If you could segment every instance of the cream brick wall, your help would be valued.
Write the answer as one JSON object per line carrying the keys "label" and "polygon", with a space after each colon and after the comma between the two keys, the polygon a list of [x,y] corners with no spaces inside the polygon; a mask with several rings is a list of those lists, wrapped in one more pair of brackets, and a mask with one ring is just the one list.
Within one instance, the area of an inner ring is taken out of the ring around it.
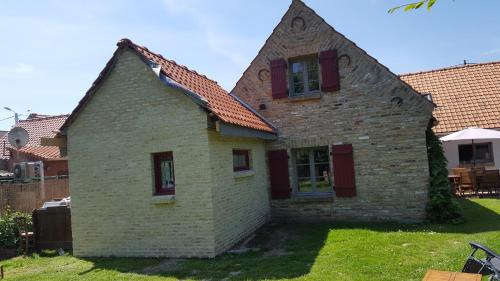
{"label": "cream brick wall", "polygon": [[[70,182],[72,201],[72,225],[75,256],[130,256],[213,257],[215,253],[214,213],[212,199],[212,187],[211,170],[207,131],[207,115],[184,94],[164,86],[145,63],[130,51],[124,51],[108,77],[70,127],[68,133],[68,151],[71,175]],[[173,151],[176,185],[175,203],[162,205],[153,204],[153,190],[151,152]]]}
{"label": "cream brick wall", "polygon": [[[216,253],[220,253],[226,250],[235,243],[243,239],[267,221],[269,213],[269,201],[267,187],[267,170],[265,156],[265,142],[261,140],[246,138],[224,137],[215,132],[209,132],[211,173],[214,181],[213,196]],[[233,172],[232,149],[247,149],[251,151],[251,172]]]}

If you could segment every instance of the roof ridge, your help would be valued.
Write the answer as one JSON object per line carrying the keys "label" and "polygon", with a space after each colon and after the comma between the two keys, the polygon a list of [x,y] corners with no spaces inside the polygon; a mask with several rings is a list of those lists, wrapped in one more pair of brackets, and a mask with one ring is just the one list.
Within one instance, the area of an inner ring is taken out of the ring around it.
{"label": "roof ridge", "polygon": [[173,60],[164,57],[159,53],[154,52],[150,50],[146,47],[142,45],[137,44],[127,38],[122,38],[116,45],[121,46],[126,45],[141,48],[153,55],[161,59],[173,64],[186,70],[198,76],[208,80],[216,84],[220,87],[222,88],[218,83],[217,81],[210,78],[205,75],[200,73],[195,70],[191,69],[184,65],[180,64]]}
{"label": "roof ridge", "polygon": [[39,117],[37,117],[29,119],[24,119],[18,121],[20,122],[25,122],[38,121],[42,120],[53,119],[65,117],[69,117],[69,114],[61,114],[59,115],[54,115]]}
{"label": "roof ridge", "polygon": [[417,75],[427,73],[439,72],[444,71],[452,70],[462,68],[469,68],[473,67],[489,65],[496,64],[500,64],[500,61],[489,61],[491,62],[476,63],[472,63],[464,65],[459,65],[451,66],[440,68],[435,69],[412,72],[411,72],[400,74],[399,75],[400,77],[407,76]]}

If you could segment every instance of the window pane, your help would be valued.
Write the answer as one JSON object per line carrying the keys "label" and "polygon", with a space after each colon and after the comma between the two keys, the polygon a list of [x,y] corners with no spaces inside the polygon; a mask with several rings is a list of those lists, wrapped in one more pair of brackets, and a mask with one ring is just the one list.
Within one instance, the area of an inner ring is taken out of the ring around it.
{"label": "window pane", "polygon": [[161,165],[162,183],[161,188],[164,189],[174,188],[174,179],[173,160],[163,159],[161,161]]}
{"label": "window pane", "polygon": [[309,151],[307,150],[297,150],[296,153],[296,163],[299,164],[309,164]]}
{"label": "window pane", "polygon": [[304,71],[302,62],[292,63],[292,71],[293,83],[294,93],[298,94],[303,93],[304,93]]}
{"label": "window pane", "polygon": [[329,177],[317,177],[316,180],[316,192],[331,192],[332,190],[330,181]]}
{"label": "window pane", "polygon": [[301,178],[304,177],[310,177],[310,166],[308,165],[297,165],[297,177]]}
{"label": "window pane", "polygon": [[468,163],[472,162],[472,153],[473,153],[472,149],[472,145],[459,145],[459,162],[462,163]]}
{"label": "window pane", "polygon": [[307,61],[307,66],[308,88],[309,91],[318,91],[319,89],[319,72],[318,63],[317,59],[314,59]]}
{"label": "window pane", "polygon": [[296,62],[292,64],[292,72],[295,73],[302,73],[303,71],[303,64],[300,62]]}
{"label": "window pane", "polygon": [[239,167],[246,166],[246,159],[245,155],[239,154],[234,154],[233,157],[233,163],[234,167]]}
{"label": "window pane", "polygon": [[298,180],[298,186],[299,192],[311,192],[313,191],[312,187],[312,183],[311,178],[303,178]]}
{"label": "window pane", "polygon": [[329,164],[327,163],[325,164],[316,164],[315,167],[315,176],[318,177],[328,177],[329,173]]}
{"label": "window pane", "polygon": [[248,170],[250,169],[249,164],[249,151],[243,150],[233,150],[233,170],[236,171]]}
{"label": "window pane", "polygon": [[490,151],[490,147],[492,147],[488,144],[486,143],[484,144],[477,144],[476,147],[476,160],[478,160],[482,162],[488,162],[492,161],[492,152]]}
{"label": "window pane", "polygon": [[328,163],[329,161],[328,152],[328,148],[326,147],[322,148],[316,149],[314,151],[314,162],[317,163]]}

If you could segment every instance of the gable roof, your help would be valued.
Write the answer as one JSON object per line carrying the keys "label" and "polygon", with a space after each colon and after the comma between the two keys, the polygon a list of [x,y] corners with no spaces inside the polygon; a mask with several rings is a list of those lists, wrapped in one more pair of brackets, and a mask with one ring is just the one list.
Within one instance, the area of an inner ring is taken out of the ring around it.
{"label": "gable roof", "polygon": [[[45,114],[44,117],[35,117],[24,120],[20,120],[16,127],[22,127],[29,133],[29,140],[26,146],[18,151],[24,152],[46,159],[60,158],[59,149],[58,147],[46,146],[41,146],[41,138],[46,137],[51,138],[56,136],[61,126],[67,119],[68,115],[47,116]],[[9,157],[8,151],[11,147],[8,141],[8,133],[0,139],[0,159],[8,159]],[[3,148],[5,143],[5,149]]]}
{"label": "gable roof", "polygon": [[164,75],[185,90],[196,96],[196,98],[202,101],[205,108],[223,122],[260,131],[274,133],[275,131],[271,124],[267,122],[254,111],[246,105],[239,101],[228,93],[215,81],[171,60],[165,58],[161,55],[150,51],[146,47],[138,45],[127,39],[122,39],[117,44],[118,48],[99,76],[63,125],[63,129],[69,126],[80,110],[94,93],[106,74],[110,71],[118,52],[122,49],[129,49],[135,52],[142,59],[146,62],[155,64],[160,66],[160,73]]}
{"label": "gable roof", "polygon": [[[301,0],[292,0],[292,1],[288,9],[277,24],[260,49],[257,54],[243,73],[242,77],[249,71],[251,67],[255,62],[264,49],[268,44],[270,40],[277,31],[278,27],[283,24],[286,18],[292,11],[294,7],[298,7],[306,10],[310,12],[315,16],[321,20],[324,24],[334,32],[339,35],[342,39],[351,44],[356,48],[363,54],[370,59],[377,65],[381,67],[386,71],[394,78],[410,90],[411,94],[423,98],[428,105],[435,107],[436,105],[435,103],[429,100],[422,95],[408,83],[402,79],[398,75],[394,73],[387,67],[381,63],[375,58],[373,57],[351,40],[337,30],[331,25],[321,16],[313,9],[306,4]],[[240,78],[232,89],[231,93],[236,95],[235,91],[239,82],[240,82],[241,78]]]}
{"label": "gable roof", "polygon": [[434,129],[436,133],[441,134],[455,132],[470,127],[475,127],[495,129],[500,129],[500,62],[485,63],[459,66],[421,72],[405,74],[401,75],[400,77],[418,91],[422,93],[430,93],[434,102],[438,105],[434,112],[435,118],[440,122]]}

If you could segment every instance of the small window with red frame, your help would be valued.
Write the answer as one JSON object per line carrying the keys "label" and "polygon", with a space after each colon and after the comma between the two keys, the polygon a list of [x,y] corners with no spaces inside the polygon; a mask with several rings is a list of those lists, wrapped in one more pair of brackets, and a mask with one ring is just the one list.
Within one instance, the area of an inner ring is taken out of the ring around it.
{"label": "small window with red frame", "polygon": [[234,172],[245,171],[250,170],[250,152],[249,150],[239,149],[234,149],[233,152],[233,170]]}
{"label": "small window with red frame", "polygon": [[174,171],[173,152],[161,152],[159,153],[154,153],[153,155],[154,176],[155,186],[154,195],[175,195],[175,182]]}

